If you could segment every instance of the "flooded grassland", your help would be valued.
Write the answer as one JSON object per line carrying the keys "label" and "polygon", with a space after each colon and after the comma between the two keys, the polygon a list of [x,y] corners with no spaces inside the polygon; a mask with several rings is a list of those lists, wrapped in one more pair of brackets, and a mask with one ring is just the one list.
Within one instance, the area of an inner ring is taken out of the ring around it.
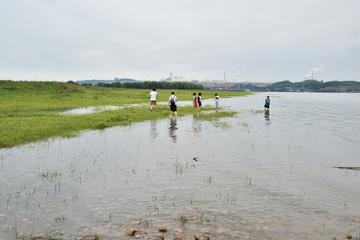
{"label": "flooded grassland", "polygon": [[141,231],[140,239],[153,239],[161,225],[169,228],[164,239],[173,239],[179,233],[183,239],[194,239],[193,234],[204,233],[213,239],[343,239],[345,233],[351,233],[354,238],[360,238],[360,173],[355,167],[360,167],[358,149],[359,143],[359,106],[360,94],[294,94],[282,93],[270,95],[272,107],[267,115],[262,111],[265,94],[257,94],[244,98],[221,99],[221,106],[230,111],[239,112],[235,116],[205,121],[198,114],[182,117],[147,121],[124,127],[115,127],[92,131],[83,131],[78,137],[53,139],[0,150],[0,239],[29,238],[33,236],[47,236],[59,239],[72,239],[97,236],[101,239],[133,239],[125,234],[126,229],[133,228]]}

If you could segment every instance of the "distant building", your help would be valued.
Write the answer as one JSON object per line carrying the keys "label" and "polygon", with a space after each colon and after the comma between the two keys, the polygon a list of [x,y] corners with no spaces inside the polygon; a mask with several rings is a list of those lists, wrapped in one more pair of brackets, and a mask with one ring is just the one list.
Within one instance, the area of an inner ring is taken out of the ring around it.
{"label": "distant building", "polygon": [[265,87],[269,85],[268,83],[262,83],[242,82],[229,82],[221,80],[213,80],[215,81],[210,81],[202,82],[202,85],[207,88],[217,90],[223,90],[242,91],[255,91],[260,88],[263,87]]}
{"label": "distant building", "polygon": [[181,76],[174,76],[173,77],[172,72],[168,78],[164,78],[159,81],[172,82],[190,82],[189,80]]}
{"label": "distant building", "polygon": [[181,76],[176,76],[174,77],[173,77],[172,81],[175,82],[188,82],[189,80]]}

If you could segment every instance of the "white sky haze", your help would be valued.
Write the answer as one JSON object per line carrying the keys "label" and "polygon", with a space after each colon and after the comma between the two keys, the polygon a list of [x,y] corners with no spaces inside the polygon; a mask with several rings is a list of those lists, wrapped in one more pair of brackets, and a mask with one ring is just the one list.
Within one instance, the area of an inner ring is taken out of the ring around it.
{"label": "white sky haze", "polygon": [[60,81],[94,79],[132,78],[140,80],[158,80],[169,76],[170,72],[178,76],[182,76],[190,80],[207,80],[224,79],[224,70],[229,81],[273,82],[287,80],[295,82],[302,81],[313,71],[316,79],[325,81],[336,80],[360,80],[360,0],[354,0],[293,0],[126,0],[0,0],[0,79],[52,81]]}

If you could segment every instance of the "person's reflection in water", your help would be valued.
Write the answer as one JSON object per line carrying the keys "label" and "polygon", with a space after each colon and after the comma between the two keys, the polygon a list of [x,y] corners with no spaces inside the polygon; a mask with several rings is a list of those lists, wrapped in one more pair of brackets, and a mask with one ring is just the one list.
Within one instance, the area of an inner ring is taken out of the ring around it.
{"label": "person's reflection in water", "polygon": [[172,118],[171,116],[170,120],[169,135],[172,139],[174,143],[176,143],[177,135],[176,137],[177,123],[177,118]]}
{"label": "person's reflection in water", "polygon": [[157,120],[150,120],[150,135],[152,140],[156,140],[155,139],[158,135],[156,128]]}
{"label": "person's reflection in water", "polygon": [[271,124],[270,119],[270,114],[268,109],[267,112],[266,110],[264,116],[266,123],[266,125],[270,125]]}
{"label": "person's reflection in water", "polygon": [[197,120],[197,113],[195,113],[193,114],[192,125],[193,131],[195,136],[199,136],[199,134],[201,130],[201,125],[200,121]]}

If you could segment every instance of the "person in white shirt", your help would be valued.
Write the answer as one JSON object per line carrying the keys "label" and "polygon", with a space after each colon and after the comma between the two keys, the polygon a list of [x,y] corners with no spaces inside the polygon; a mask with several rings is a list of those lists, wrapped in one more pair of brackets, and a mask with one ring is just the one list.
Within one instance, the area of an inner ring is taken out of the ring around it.
{"label": "person in white shirt", "polygon": [[152,111],[152,108],[153,106],[155,111],[156,109],[156,103],[157,105],[156,97],[158,94],[157,90],[155,88],[153,89],[152,90],[149,95],[150,97],[150,111]]}
{"label": "person in white shirt", "polygon": [[175,117],[177,117],[177,108],[176,101],[177,103],[177,98],[174,93],[175,92],[171,92],[171,96],[169,98],[168,105],[170,108],[171,112],[170,113],[171,118],[174,111]]}

